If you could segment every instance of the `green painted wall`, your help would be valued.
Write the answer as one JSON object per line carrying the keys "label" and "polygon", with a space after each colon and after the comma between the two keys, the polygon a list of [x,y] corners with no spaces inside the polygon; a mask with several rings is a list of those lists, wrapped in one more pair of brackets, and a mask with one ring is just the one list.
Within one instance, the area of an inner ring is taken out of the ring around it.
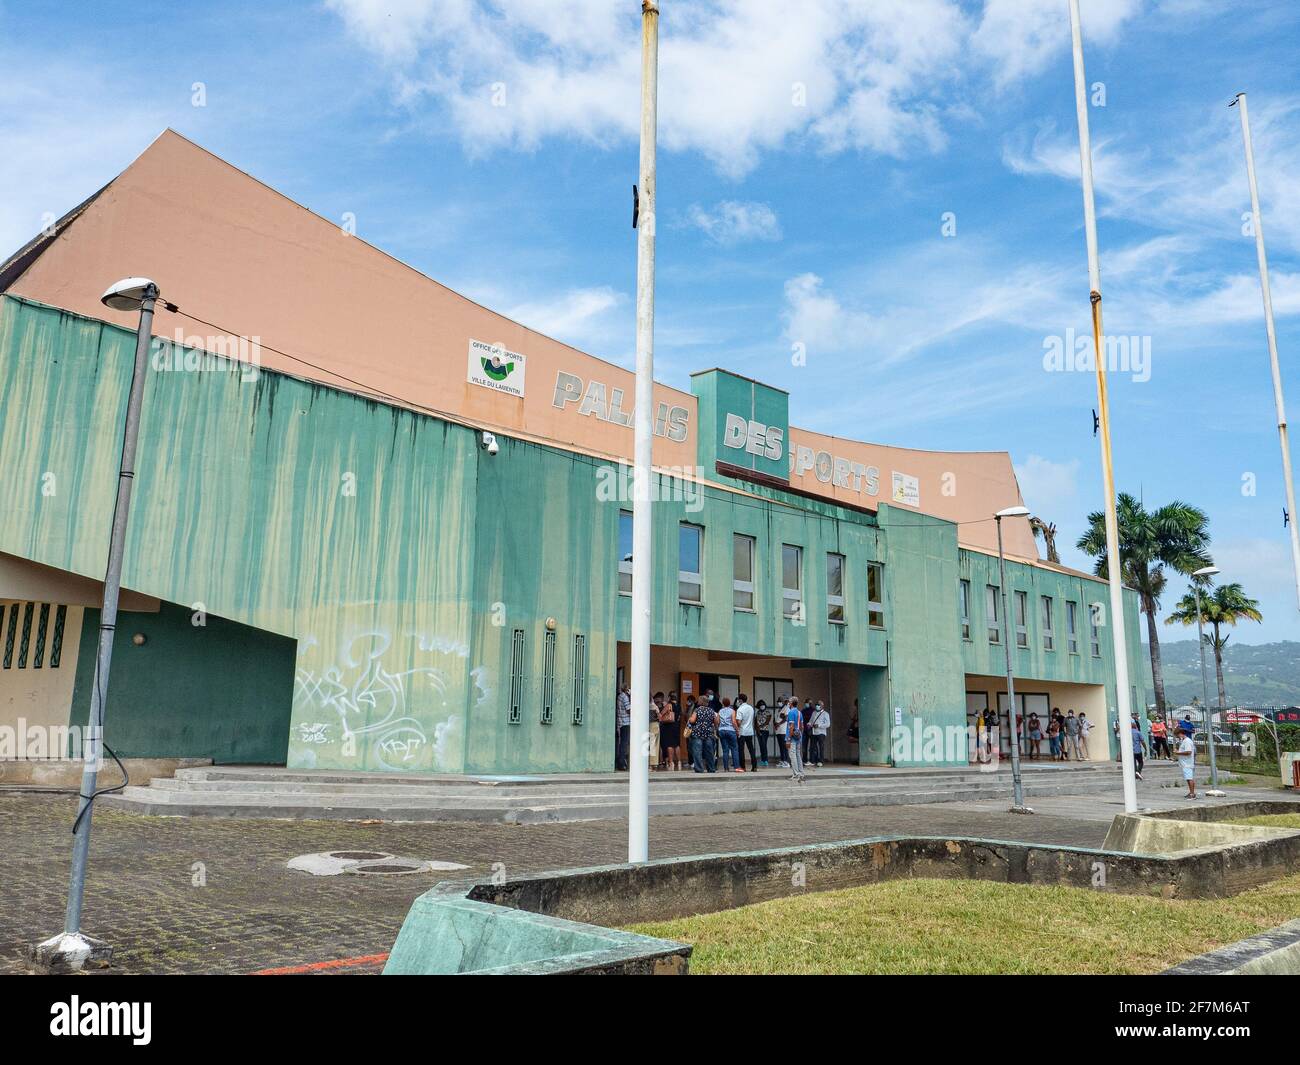
{"label": "green painted wall", "polygon": [[898,765],[966,763],[965,748],[947,750],[940,759],[926,745],[927,729],[965,728],[964,675],[959,651],[952,637],[956,623],[957,527],[953,523],[882,503],[878,511],[879,523],[888,545],[886,561],[886,616],[890,631],[888,705],[868,704],[867,714],[885,712],[892,728],[904,728],[909,741],[894,744],[892,761]]}
{"label": "green painted wall", "polygon": [[[1113,636],[1105,622],[1109,614],[1109,590],[1106,583],[1049,569],[1007,563],[1009,624],[1015,676],[1056,682],[1107,685],[1107,706],[1115,707]],[[987,641],[984,598],[986,585],[1001,586],[997,557],[964,550],[960,552],[959,577],[970,580],[972,592],[971,639],[960,642],[961,658],[965,672],[997,676],[1006,674],[1004,645]],[[1130,695],[1139,710],[1146,705],[1149,673],[1140,639],[1137,593],[1126,589],[1124,595]],[[1028,648],[1021,648],[1016,643],[1014,591],[1026,591],[1028,598],[1027,624]],[[1049,595],[1053,601],[1054,651],[1044,648],[1040,598]],[[1100,631],[1100,658],[1091,654],[1088,606],[1093,603],[1103,604]],[[1078,603],[1078,654],[1069,653],[1066,603]]]}
{"label": "green painted wall", "polygon": [[[177,605],[177,618],[196,610],[297,642],[285,757],[290,765],[457,773],[603,769],[611,764],[616,643],[630,638],[630,599],[617,594],[619,511],[632,509],[626,467],[501,436],[498,456],[482,451],[475,430],[281,375],[256,375],[206,356],[197,370],[150,370],[123,585]],[[988,557],[958,550],[953,524],[883,504],[878,516],[766,487],[697,486],[659,475],[656,483],[654,644],[860,666],[862,759],[881,762],[897,709],[906,725],[964,726],[964,673],[1001,673],[988,647],[959,641],[956,581],[965,573],[980,588]],[[130,332],[8,297],[0,305],[0,381],[6,404],[0,435],[0,550],[94,578],[102,578],[133,340]],[[678,526],[682,520],[704,528],[703,607],[677,601]],[[1109,669],[1109,641],[1100,664],[1027,653],[1017,669],[1039,679],[1100,683]],[[733,609],[732,536],[738,531],[757,540],[756,611]],[[781,548],[803,547],[804,623],[782,617]],[[826,553],[843,554],[847,625],[826,619]],[[871,560],[884,563],[885,627],[866,625],[866,572]],[[1016,565],[1014,580],[1064,596],[1090,581]],[[159,730],[184,734],[184,693],[168,703],[161,674],[152,692]],[[550,717],[546,719],[547,618],[555,618]],[[511,720],[514,632],[522,633],[516,721]],[[575,638],[585,639],[586,668],[575,678]],[[1130,642],[1134,667],[1141,661],[1134,604]],[[582,723],[574,720],[575,691],[582,693]]]}
{"label": "green painted wall", "polygon": [[[466,769],[475,772],[564,771],[607,769],[612,765],[615,659],[613,590],[617,577],[617,506],[597,503],[598,463],[594,459],[499,437],[500,453],[494,457],[478,451],[478,515],[473,532],[474,561],[471,641],[475,649],[474,703],[471,709]],[[509,723],[512,643],[516,629],[523,633],[524,649],[519,721]],[[549,724],[544,721],[546,618],[554,618],[554,676]],[[576,636],[585,637],[586,667],[580,679],[585,694],[581,724],[574,722]]]}
{"label": "green painted wall", "polygon": [[[654,533],[655,602],[659,604],[650,636],[653,644],[742,652],[829,662],[885,664],[885,634],[865,626],[865,610],[854,613],[853,604],[866,604],[866,562],[880,560],[878,532],[869,516],[842,511],[838,517],[706,486],[693,501],[663,499],[674,493],[661,478]],[[680,603],[678,593],[679,524],[685,522],[704,527],[703,606]],[[733,533],[750,535],[756,539],[755,612],[739,611],[733,608]],[[785,618],[782,613],[782,545],[803,547],[804,624]],[[826,609],[827,553],[844,554],[844,582],[850,622],[842,625],[828,622]],[[618,596],[618,640],[630,640],[631,604],[629,596]],[[610,512],[632,508],[630,503],[608,505]],[[616,560],[610,555],[605,573],[616,572]]]}
{"label": "green painted wall", "polygon": [[[783,480],[788,477],[788,393],[721,369],[713,369],[692,375],[692,390],[698,401],[697,451],[699,464],[710,478],[717,460]],[[742,437],[739,429],[728,432],[728,416],[745,420],[747,430]],[[751,437],[747,431],[749,422],[755,423],[761,435]]]}
{"label": "green painted wall", "polygon": [[[471,431],[289,377],[260,373],[252,380],[238,368],[209,358],[200,370],[149,372],[144,399],[138,465],[123,578],[125,587],[298,640],[289,764],[459,772],[464,767],[465,716],[470,700],[470,587],[478,448]],[[0,432],[0,550],[93,578],[103,575],[134,338],[132,332],[7,297],[0,312],[0,389],[6,400]]]}
{"label": "green painted wall", "polygon": [[[107,742],[120,757],[210,757],[218,763],[284,764],[288,743],[296,651],[294,640],[212,616],[200,617],[198,626],[190,610],[165,602],[158,613],[119,612],[114,644],[110,690],[105,712]],[[100,610],[87,609],[82,630],[69,725],[84,726],[88,718],[98,639]],[[146,637],[143,646],[132,643],[136,633]]]}

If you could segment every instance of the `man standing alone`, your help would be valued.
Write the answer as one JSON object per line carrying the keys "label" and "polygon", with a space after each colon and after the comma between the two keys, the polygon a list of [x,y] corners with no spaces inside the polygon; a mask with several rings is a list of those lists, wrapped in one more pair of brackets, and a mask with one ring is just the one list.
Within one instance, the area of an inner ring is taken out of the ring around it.
{"label": "man standing alone", "polygon": [[738,740],[737,771],[743,772],[745,768],[745,756],[748,749],[751,773],[758,769],[758,759],[755,744],[755,708],[748,702],[746,694],[738,695],[738,703],[735,712]]}
{"label": "man standing alone", "polygon": [[791,779],[803,783],[805,779],[801,748],[804,730],[804,718],[797,699],[792,696],[787,709],[786,724],[786,737],[791,774]]}
{"label": "man standing alone", "polygon": [[811,732],[810,753],[810,763],[820,768],[824,765],[826,738],[830,725],[830,716],[823,703],[818,700],[809,723]]}
{"label": "man standing alone", "polygon": [[616,725],[617,729],[616,752],[616,771],[626,771],[629,767],[628,755],[629,751],[631,711],[630,688],[625,684],[616,696]]}

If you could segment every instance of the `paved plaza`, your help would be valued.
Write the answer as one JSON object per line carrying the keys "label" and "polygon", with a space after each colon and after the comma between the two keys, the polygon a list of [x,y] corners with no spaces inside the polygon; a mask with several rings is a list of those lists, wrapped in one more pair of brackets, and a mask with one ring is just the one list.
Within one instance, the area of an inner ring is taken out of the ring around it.
{"label": "paved plaza", "polygon": [[[331,970],[324,963],[374,956],[388,951],[412,900],[439,880],[620,862],[625,856],[625,823],[613,820],[527,825],[492,823],[422,823],[150,817],[103,810],[95,818],[83,929],[115,946],[114,970],[129,973],[249,972],[294,967],[340,971],[374,969],[374,962]],[[1003,799],[911,805],[810,808],[651,818],[651,858],[836,841],[887,834],[961,835],[1099,848],[1112,818],[1122,807],[1117,778],[1114,793],[1043,798],[1034,817],[1008,814]],[[58,794],[0,793],[0,972],[24,972],[26,946],[60,930],[65,902],[74,800]],[[339,850],[367,850],[466,866],[464,870],[389,876],[316,876],[287,867],[296,855]],[[1149,782],[1139,787],[1143,807],[1179,805],[1179,791]],[[1232,788],[1228,800],[1250,797],[1280,797],[1281,793]]]}

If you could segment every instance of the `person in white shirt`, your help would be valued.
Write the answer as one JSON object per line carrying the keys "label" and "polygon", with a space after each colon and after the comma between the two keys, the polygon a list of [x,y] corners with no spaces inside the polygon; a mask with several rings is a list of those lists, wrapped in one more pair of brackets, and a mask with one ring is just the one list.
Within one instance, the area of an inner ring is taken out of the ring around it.
{"label": "person in white shirt", "polygon": [[738,704],[735,709],[735,714],[738,738],[737,772],[744,772],[746,749],[749,753],[750,771],[756,773],[758,766],[755,736],[755,708],[749,703],[745,694],[741,693],[738,697]]}
{"label": "person in white shirt", "polygon": [[1190,728],[1184,725],[1180,729],[1180,738],[1176,749],[1177,759],[1187,785],[1188,791],[1184,799],[1197,799],[1194,775],[1195,761],[1195,749]]}
{"label": "person in white shirt", "polygon": [[811,736],[809,746],[809,763],[819,768],[824,765],[826,736],[830,727],[830,715],[822,702],[818,701],[814,709],[809,722]]}

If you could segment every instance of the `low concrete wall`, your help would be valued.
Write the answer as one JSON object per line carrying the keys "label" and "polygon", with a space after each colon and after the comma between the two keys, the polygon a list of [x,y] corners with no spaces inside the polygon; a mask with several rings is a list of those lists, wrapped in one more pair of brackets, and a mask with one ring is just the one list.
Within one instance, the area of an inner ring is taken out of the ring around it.
{"label": "low concrete wall", "polygon": [[[493,972],[684,971],[690,947],[611,931],[612,927],[720,911],[813,891],[819,892],[909,878],[968,879],[1008,883],[1073,886],[1116,893],[1154,894],[1169,898],[1221,897],[1290,871],[1300,862],[1300,832],[1271,832],[1267,837],[1173,854],[1143,854],[955,837],[886,837],[730,854],[716,854],[530,875],[502,883],[474,881],[441,884],[417,899],[401,930],[385,972],[420,973]],[[560,923],[536,924],[524,916],[541,916]]]}
{"label": "low concrete wall", "polygon": [[[78,759],[21,759],[17,760],[0,760],[0,785],[19,785],[63,789],[76,789],[80,786],[84,762]],[[123,758],[123,762],[132,784],[146,784],[152,777],[172,777],[177,769],[209,766],[213,763],[211,758]],[[119,784],[121,774],[115,761],[107,757],[101,769],[101,787]]]}
{"label": "low concrete wall", "polygon": [[440,885],[414,901],[383,970],[385,975],[509,975],[588,974],[655,975],[685,974],[691,946],[560,919],[551,916],[495,906],[467,898],[465,892],[454,885]]}
{"label": "low concrete wall", "polygon": [[1287,924],[1189,960],[1166,971],[1163,975],[1300,975],[1300,919]]}
{"label": "low concrete wall", "polygon": [[880,838],[740,853],[662,860],[639,865],[624,864],[525,877],[500,884],[478,883],[467,888],[467,898],[594,924],[621,925],[714,912],[810,891],[827,891],[906,878],[963,879],[1042,885],[1064,885],[1131,894],[1155,894],[1170,898],[1222,897],[1258,880],[1242,871],[1262,868],[1278,876],[1300,860],[1300,832],[1282,840],[1272,839],[1175,855],[1150,855],[967,838]]}
{"label": "low concrete wall", "polygon": [[1193,868],[1204,874],[1203,886],[1217,898],[1238,893],[1300,868],[1300,830],[1225,823],[1234,819],[1271,814],[1297,812],[1300,806],[1289,802],[1251,801],[1218,805],[1192,807],[1148,814],[1117,814],[1103,844],[1105,851],[1197,859]]}

